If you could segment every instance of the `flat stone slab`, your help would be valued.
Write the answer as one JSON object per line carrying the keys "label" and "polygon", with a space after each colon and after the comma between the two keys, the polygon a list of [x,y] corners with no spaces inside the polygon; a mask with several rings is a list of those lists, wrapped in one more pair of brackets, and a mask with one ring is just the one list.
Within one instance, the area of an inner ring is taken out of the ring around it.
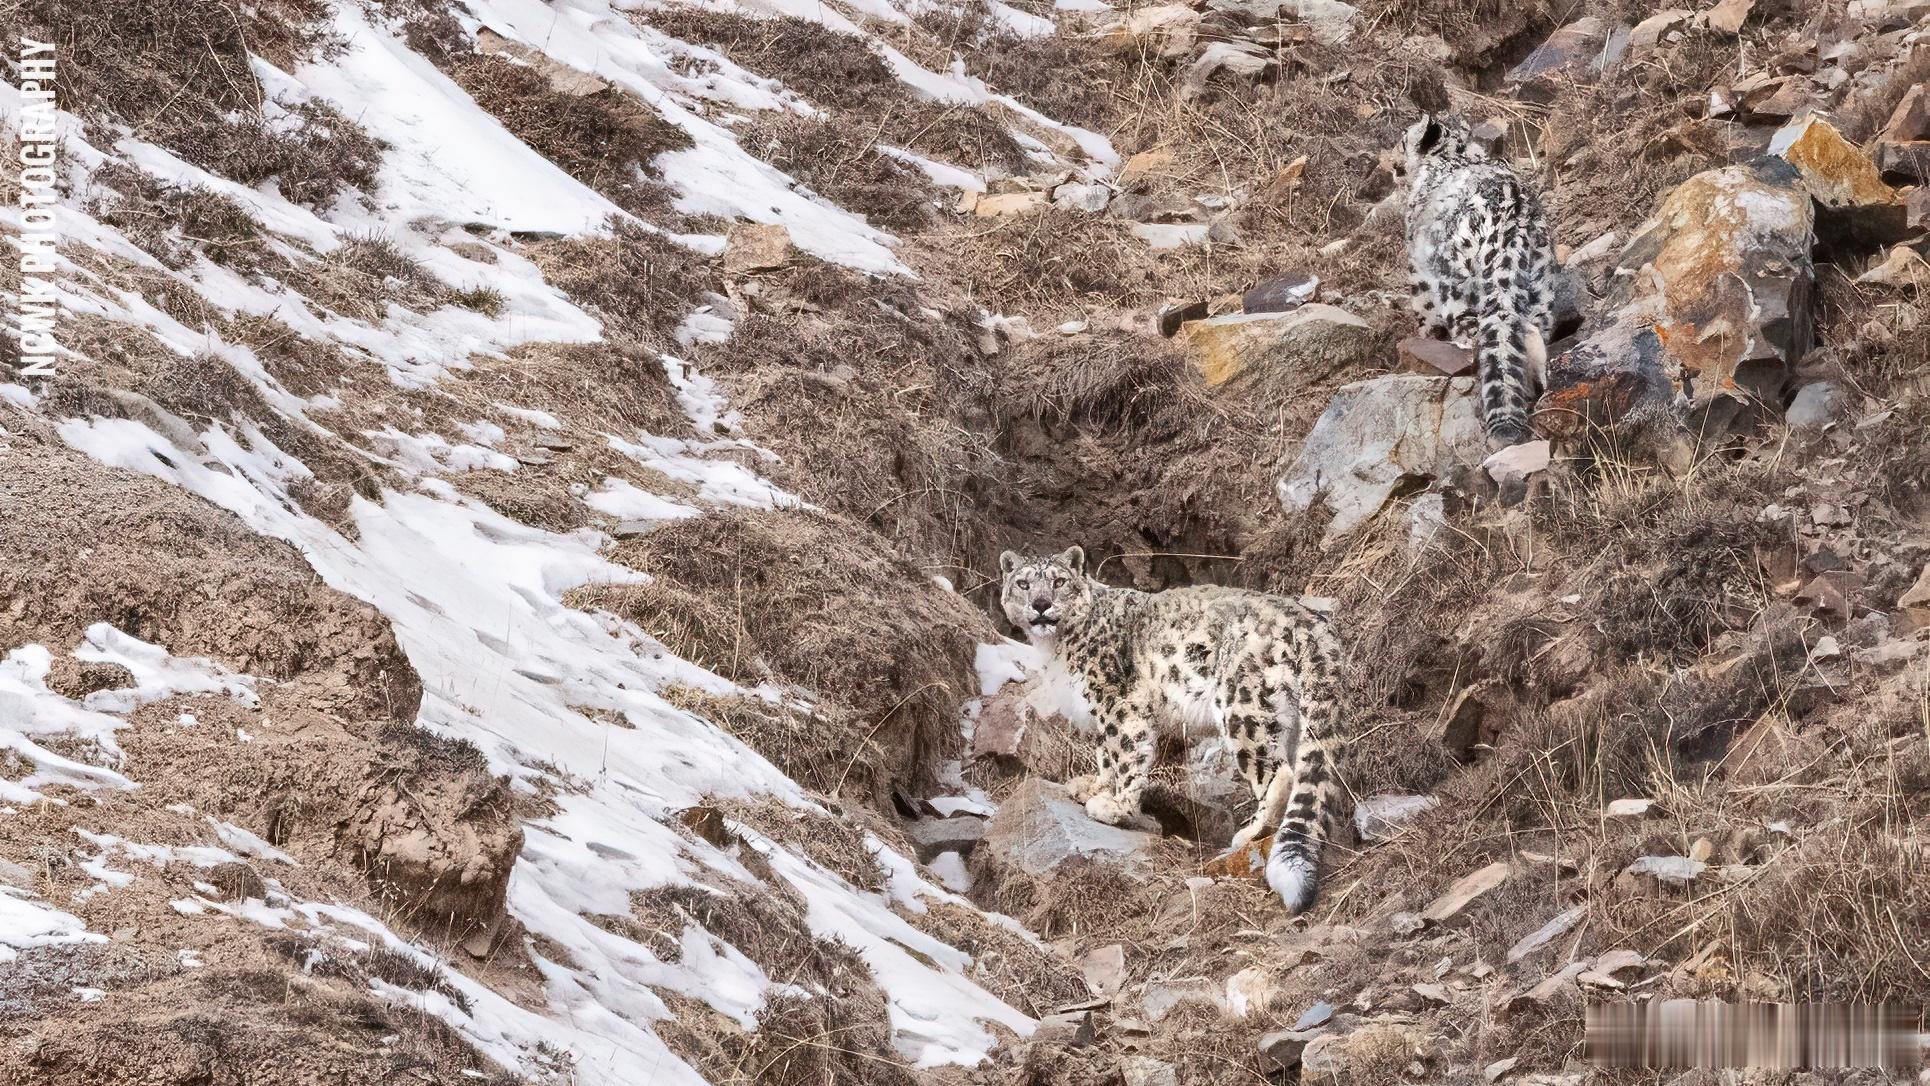
{"label": "flat stone slab", "polygon": [[1082,804],[1075,802],[1060,784],[1036,778],[1027,780],[1004,802],[989,823],[980,849],[989,849],[1002,860],[1033,876],[1047,875],[1069,860],[1084,859],[1135,867],[1157,836],[1100,823],[1088,817]]}

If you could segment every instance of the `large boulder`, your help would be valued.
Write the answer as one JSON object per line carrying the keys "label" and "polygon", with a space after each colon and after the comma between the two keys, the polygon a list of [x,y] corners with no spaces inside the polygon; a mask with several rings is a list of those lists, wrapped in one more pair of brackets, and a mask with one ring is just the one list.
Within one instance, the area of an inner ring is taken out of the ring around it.
{"label": "large boulder", "polygon": [[986,827],[979,851],[990,854],[998,861],[1036,877],[1048,875],[1069,861],[1084,860],[1130,867],[1139,867],[1148,848],[1158,839],[1152,834],[1119,828],[1090,819],[1081,803],[1074,801],[1061,784],[1030,777],[1004,801]]}
{"label": "large boulder", "polygon": [[1333,513],[1322,544],[1330,543],[1374,515],[1399,486],[1449,477],[1461,469],[1473,470],[1487,455],[1485,435],[1474,394],[1474,379],[1395,374],[1343,386],[1335,394],[1277,489],[1283,505],[1290,513],[1305,513],[1318,503]]}
{"label": "large boulder", "polygon": [[1197,367],[1208,384],[1217,387],[1247,372],[1266,368],[1283,369],[1313,377],[1368,360],[1376,339],[1367,321],[1333,306],[1312,302],[1287,311],[1231,314],[1188,323],[1185,328]]}
{"label": "large boulder", "polygon": [[1797,360],[1814,344],[1812,323],[1814,216],[1809,192],[1795,166],[1767,156],[1753,163],[1699,173],[1665,195],[1656,214],[1626,246],[1610,279],[1608,294],[1574,346],[1551,360],[1535,423],[1542,434],[1570,440],[1611,425],[1661,440],[1657,451],[1679,456],[1682,430],[1714,437],[1782,400]]}
{"label": "large boulder", "polygon": [[1829,120],[1811,112],[1790,122],[1773,135],[1768,151],[1794,166],[1817,206],[1817,229],[1826,241],[1863,247],[1895,243],[1907,234],[1907,208],[1903,196],[1883,180],[1878,163],[1849,140]]}

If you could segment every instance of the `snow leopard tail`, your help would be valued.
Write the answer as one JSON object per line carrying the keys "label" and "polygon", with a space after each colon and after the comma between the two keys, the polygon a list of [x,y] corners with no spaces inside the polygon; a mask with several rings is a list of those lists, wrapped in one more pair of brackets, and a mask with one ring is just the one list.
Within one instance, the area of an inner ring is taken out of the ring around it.
{"label": "snow leopard tail", "polygon": [[1342,716],[1339,644],[1324,616],[1309,614],[1310,621],[1295,632],[1292,644],[1298,670],[1299,731],[1292,768],[1292,786],[1266,867],[1266,882],[1280,896],[1290,914],[1302,913],[1314,903],[1319,887],[1320,855],[1340,800],[1340,784],[1336,774],[1336,760],[1343,752]]}
{"label": "snow leopard tail", "polygon": [[1477,256],[1477,375],[1484,426],[1493,446],[1509,446],[1532,438],[1528,417],[1535,390],[1531,371],[1530,338],[1540,339],[1534,295],[1537,278],[1544,272],[1535,256],[1538,248],[1523,223],[1529,209],[1519,186],[1510,183],[1492,210],[1491,228],[1481,233],[1492,241]]}

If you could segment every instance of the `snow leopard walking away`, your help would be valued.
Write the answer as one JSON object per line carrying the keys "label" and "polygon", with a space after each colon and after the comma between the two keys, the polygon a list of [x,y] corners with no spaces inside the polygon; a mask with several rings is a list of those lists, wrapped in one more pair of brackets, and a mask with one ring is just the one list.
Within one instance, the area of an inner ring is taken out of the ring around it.
{"label": "snow leopard walking away", "polygon": [[1278,827],[1265,876],[1293,914],[1308,909],[1317,894],[1320,852],[1340,798],[1336,761],[1344,742],[1341,719],[1338,643],[1327,617],[1290,598],[1221,587],[1191,587],[1152,593],[1109,587],[1087,574],[1083,550],[1074,547],[1055,556],[1029,560],[1009,551],[1001,555],[1003,611],[1014,625],[1058,657],[1085,695],[1099,732],[1098,773],[1070,786],[1093,818],[1117,825],[1137,820],[1162,729],[1215,728],[1225,738],[1258,804],[1254,818],[1232,839],[1235,849]]}
{"label": "snow leopard walking away", "polygon": [[1527,418],[1546,359],[1546,343],[1552,333],[1553,271],[1556,265],[1550,230],[1538,197],[1507,164],[1490,159],[1461,120],[1428,115],[1407,130],[1402,149],[1408,184],[1406,232],[1415,307],[1428,328],[1476,351],[1480,405],[1490,443],[1498,447],[1519,443],[1531,437]]}

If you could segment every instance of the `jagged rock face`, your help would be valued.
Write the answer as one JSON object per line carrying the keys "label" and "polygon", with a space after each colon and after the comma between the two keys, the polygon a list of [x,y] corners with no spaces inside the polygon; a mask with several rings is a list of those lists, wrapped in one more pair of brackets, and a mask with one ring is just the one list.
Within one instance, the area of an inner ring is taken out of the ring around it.
{"label": "jagged rock face", "polygon": [[1318,502],[1334,513],[1322,543],[1334,541],[1375,514],[1403,481],[1447,478],[1458,468],[1477,466],[1486,454],[1484,432],[1473,393],[1473,379],[1397,374],[1349,384],[1340,388],[1317,422],[1293,464],[1279,484],[1279,497],[1290,515],[1304,514]]}
{"label": "jagged rock face", "polygon": [[1664,197],[1657,214],[1623,251],[1600,312],[1576,345],[1551,361],[1547,389],[1537,411],[1537,428],[1557,438],[1575,438],[1593,425],[1638,424],[1681,418],[1700,434],[1721,433],[1762,405],[1780,403],[1795,363],[1813,344],[1812,322],[1814,219],[1810,199],[1795,168],[1778,159],[1697,174]]}

